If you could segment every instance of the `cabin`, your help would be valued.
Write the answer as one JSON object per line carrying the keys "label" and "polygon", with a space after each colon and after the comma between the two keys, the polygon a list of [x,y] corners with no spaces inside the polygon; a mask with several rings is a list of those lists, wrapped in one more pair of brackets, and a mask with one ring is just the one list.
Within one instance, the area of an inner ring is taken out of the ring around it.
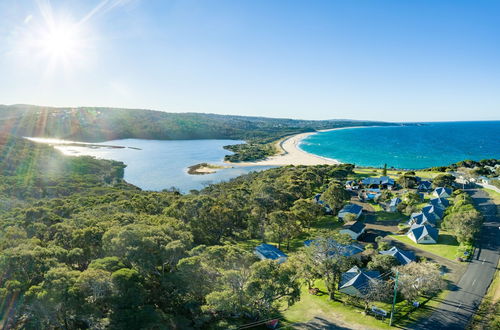
{"label": "cabin", "polygon": [[438,187],[433,191],[433,195],[438,198],[447,198],[451,196],[452,192],[452,191],[450,188]]}
{"label": "cabin", "polygon": [[417,190],[420,191],[430,191],[432,188],[432,183],[429,181],[420,181],[420,182],[417,187]]}
{"label": "cabin", "polygon": [[386,251],[380,251],[379,254],[386,255],[390,255],[396,258],[396,259],[400,265],[405,265],[410,263],[416,260],[415,254],[411,251],[402,250],[397,248],[398,247],[392,247],[392,248]]}
{"label": "cabin", "polygon": [[341,279],[339,283],[339,291],[346,294],[357,297],[361,297],[365,296],[370,289],[370,285],[379,279],[380,275],[380,271],[375,271],[363,270],[355,266],[346,272],[341,275]]}
{"label": "cabin", "polygon": [[418,244],[436,244],[438,240],[438,236],[439,232],[436,228],[428,224],[423,224],[419,225],[417,224],[413,224],[407,234],[407,236],[413,241]]}
{"label": "cabin", "polygon": [[434,227],[436,226],[437,222],[436,218],[422,212],[418,212],[416,213],[412,213],[408,222],[408,225],[411,226],[415,224],[418,225],[428,224]]}
{"label": "cabin", "polygon": [[387,189],[391,190],[393,189],[395,185],[395,181],[389,177],[387,176],[382,176],[378,178],[367,177],[369,178],[364,178],[361,182],[362,185],[366,188],[372,188]]}
{"label": "cabin", "polygon": [[394,197],[396,198],[392,198],[388,204],[387,203],[386,210],[388,212],[396,212],[397,210],[397,206],[403,201],[398,197]]}
{"label": "cabin", "polygon": [[422,208],[422,213],[430,217],[432,217],[438,220],[442,219],[444,216],[444,211],[442,208],[438,208],[432,205],[427,205]]}
{"label": "cabin", "polygon": [[[333,239],[329,238],[327,242],[330,252],[330,256],[334,257],[337,253],[345,257],[361,257],[361,253],[364,251],[364,247],[360,243],[344,244],[339,243]],[[304,241],[304,246],[309,246],[312,244],[316,244],[316,240],[308,240]]]}
{"label": "cabin", "polygon": [[429,201],[429,204],[437,208],[444,210],[450,205],[450,203],[447,199],[443,198],[434,198]]}
{"label": "cabin", "polygon": [[355,204],[347,204],[339,211],[338,215],[339,219],[341,219],[343,220],[346,215],[349,214],[353,214],[357,220],[362,213],[362,206]]}
{"label": "cabin", "polygon": [[341,234],[346,234],[350,236],[353,240],[357,240],[359,236],[360,236],[364,233],[366,226],[360,221],[356,221],[349,224],[347,224],[338,232]]}
{"label": "cabin", "polygon": [[273,245],[263,243],[258,246],[254,249],[254,253],[262,260],[274,260],[278,262],[278,263],[282,263],[286,261],[287,259],[287,255]]}
{"label": "cabin", "polygon": [[346,189],[349,190],[358,190],[359,188],[359,184],[358,182],[353,180],[348,180],[350,181],[346,181],[345,186]]}

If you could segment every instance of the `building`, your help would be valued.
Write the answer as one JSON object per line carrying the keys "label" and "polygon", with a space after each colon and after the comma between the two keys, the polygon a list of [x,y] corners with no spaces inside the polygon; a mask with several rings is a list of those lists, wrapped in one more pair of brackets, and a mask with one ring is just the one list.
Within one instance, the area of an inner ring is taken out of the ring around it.
{"label": "building", "polygon": [[279,263],[284,263],[287,259],[287,255],[273,245],[263,243],[258,246],[254,249],[254,253],[262,260],[275,260]]}
{"label": "building", "polygon": [[415,225],[419,225],[428,224],[434,227],[437,223],[437,221],[435,217],[428,214],[426,214],[422,212],[417,212],[419,213],[412,213],[408,222],[409,227],[410,226]]}
{"label": "building", "polygon": [[451,196],[452,192],[452,191],[450,188],[438,187],[433,191],[433,195],[438,198],[447,198]]}
{"label": "building", "polygon": [[345,186],[346,189],[349,190],[358,190],[359,188],[359,183],[357,181],[351,180],[350,181],[346,181]]}
{"label": "building", "polygon": [[443,218],[444,216],[444,210],[441,208],[436,207],[432,205],[427,205],[422,208],[422,213],[429,217],[433,217],[435,220],[439,220]]}
{"label": "building", "polygon": [[417,224],[413,224],[407,234],[410,239],[416,243],[421,244],[436,244],[438,240],[439,231],[432,226],[428,224],[423,224],[419,225]]}
{"label": "building", "polygon": [[361,221],[358,221],[347,224],[338,232],[341,234],[345,234],[349,235],[353,240],[359,239],[357,238],[364,233],[366,227]]}
{"label": "building", "polygon": [[[329,253],[330,256],[334,257],[337,253],[345,257],[360,257],[362,252],[364,251],[364,247],[358,243],[347,244],[343,244],[339,243],[333,239],[329,238],[327,241]],[[308,240],[304,241],[304,246],[309,246],[312,244],[317,244],[317,240]]]}
{"label": "building", "polygon": [[411,251],[402,250],[397,248],[398,247],[392,247],[392,248],[386,251],[380,251],[379,253],[383,255],[390,255],[396,258],[399,264],[404,265],[405,265],[416,260],[415,254]]}
{"label": "building", "polygon": [[376,271],[361,270],[356,265],[341,275],[341,279],[339,283],[339,291],[346,294],[353,296],[359,297],[363,297],[370,289],[370,285],[378,280],[380,276],[380,272]]}
{"label": "building", "polygon": [[396,212],[397,210],[397,206],[403,201],[398,197],[394,197],[396,198],[392,198],[388,204],[387,203],[386,210],[388,212]]}
{"label": "building", "polygon": [[381,176],[383,177],[375,178],[370,177],[362,179],[361,184],[366,188],[372,188],[387,189],[391,190],[394,188],[395,182],[394,180],[387,176]]}
{"label": "building", "polygon": [[362,212],[362,206],[355,204],[347,204],[339,211],[338,215],[339,219],[341,219],[343,220],[346,215],[349,214],[353,214],[355,217],[355,219],[358,219]]}
{"label": "building", "polygon": [[450,203],[447,199],[443,198],[434,198],[429,201],[429,204],[435,207],[435,208],[439,208],[443,210],[445,210],[450,204]]}
{"label": "building", "polygon": [[418,184],[417,189],[420,191],[430,191],[432,188],[432,183],[429,181],[422,181]]}

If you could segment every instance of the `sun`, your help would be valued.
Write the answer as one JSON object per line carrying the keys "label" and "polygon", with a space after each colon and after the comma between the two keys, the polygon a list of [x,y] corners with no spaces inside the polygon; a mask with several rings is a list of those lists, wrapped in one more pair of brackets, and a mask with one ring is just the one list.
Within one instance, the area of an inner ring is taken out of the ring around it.
{"label": "sun", "polygon": [[60,61],[67,62],[76,60],[78,56],[82,53],[85,43],[78,28],[78,25],[70,22],[63,22],[65,23],[51,24],[38,31],[38,37],[36,41],[37,47],[41,55],[50,59],[53,61]]}
{"label": "sun", "polygon": [[63,26],[61,27],[55,27],[50,29],[44,34],[40,40],[40,46],[45,53],[53,57],[57,57],[66,58],[71,56],[76,53],[81,46],[78,35],[71,26]]}

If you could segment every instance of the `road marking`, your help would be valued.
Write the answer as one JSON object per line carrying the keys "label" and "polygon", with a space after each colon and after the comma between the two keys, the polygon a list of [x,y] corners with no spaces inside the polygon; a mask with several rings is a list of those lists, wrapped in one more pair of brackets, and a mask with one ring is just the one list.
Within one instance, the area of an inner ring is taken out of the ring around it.
{"label": "road marking", "polygon": [[482,262],[483,265],[485,261],[485,258]]}
{"label": "road marking", "polygon": [[474,279],[473,283],[472,281],[472,285],[473,287],[476,281],[476,279]]}
{"label": "road marking", "polygon": [[457,312],[462,305],[462,303],[460,303],[458,307],[457,306],[456,310]]}

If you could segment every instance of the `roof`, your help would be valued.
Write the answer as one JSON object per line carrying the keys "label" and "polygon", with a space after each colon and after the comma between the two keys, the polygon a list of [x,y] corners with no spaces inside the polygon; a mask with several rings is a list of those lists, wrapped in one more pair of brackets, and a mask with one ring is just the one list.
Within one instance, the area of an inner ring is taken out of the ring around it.
{"label": "roof", "polygon": [[401,250],[396,247],[392,247],[392,248],[386,251],[380,251],[379,253],[383,255],[389,255],[393,256],[397,259],[400,264],[405,265],[415,260],[415,254],[411,251]]}
{"label": "roof", "polygon": [[438,230],[435,228],[427,224],[420,225],[416,224],[415,224],[411,227],[409,232],[412,232],[414,236],[417,241],[424,237],[424,236],[428,235],[434,239],[436,242],[438,239]]}
{"label": "roof", "polygon": [[350,213],[357,214],[362,211],[362,206],[355,204],[347,204],[339,211],[341,212],[345,212]]}
{"label": "roof", "polygon": [[439,217],[437,218],[442,218],[444,214],[444,212],[442,208],[435,207],[434,205],[427,205],[422,208],[422,213],[428,216],[433,216],[434,218]]}
{"label": "roof", "polygon": [[386,185],[394,185],[394,180],[387,176],[383,176],[379,178],[373,178],[371,177],[365,178],[362,180],[362,184],[366,185],[370,185],[374,184],[379,185],[381,184]]}
{"label": "roof", "polygon": [[436,217],[428,214],[424,214],[423,212],[419,212],[417,213],[413,213],[410,217],[410,222],[413,222],[414,224],[421,225],[426,223],[430,223],[432,225],[436,225]]}
{"label": "roof", "polygon": [[[364,247],[361,245],[356,243],[348,244],[342,244],[337,242],[333,239],[329,238],[328,240],[328,244],[333,247],[343,256],[346,257],[350,257],[364,251]],[[310,246],[310,245],[315,243],[315,240],[308,240],[304,241],[304,246]],[[332,256],[336,254],[332,252]]]}
{"label": "roof", "polygon": [[343,227],[345,228],[342,229],[347,229],[352,231],[353,232],[358,234],[362,232],[365,227],[366,227],[365,224],[360,221],[357,221]]}
{"label": "roof", "polygon": [[345,288],[351,286],[357,289],[362,294],[366,293],[369,288],[370,282],[374,281],[380,276],[380,272],[376,271],[372,271],[362,270],[355,266],[346,272],[342,274],[341,279],[339,285],[339,289]]}
{"label": "roof", "polygon": [[400,198],[396,197],[397,198],[392,198],[390,201],[389,205],[391,206],[395,206],[399,205],[402,201]]}
{"label": "roof", "polygon": [[287,258],[287,255],[273,245],[263,243],[255,248],[255,251],[259,253],[267,259],[269,259],[274,260],[282,258]]}
{"label": "roof", "polygon": [[445,194],[450,195],[451,195],[452,191],[451,189],[442,187],[438,187],[433,191],[439,196],[441,196]]}
{"label": "roof", "polygon": [[432,183],[429,181],[421,181],[419,184],[418,188],[421,189],[430,189],[432,187]]}
{"label": "roof", "polygon": [[437,208],[441,208],[442,209],[448,207],[450,203],[449,202],[449,201],[444,198],[432,198],[429,203]]}

